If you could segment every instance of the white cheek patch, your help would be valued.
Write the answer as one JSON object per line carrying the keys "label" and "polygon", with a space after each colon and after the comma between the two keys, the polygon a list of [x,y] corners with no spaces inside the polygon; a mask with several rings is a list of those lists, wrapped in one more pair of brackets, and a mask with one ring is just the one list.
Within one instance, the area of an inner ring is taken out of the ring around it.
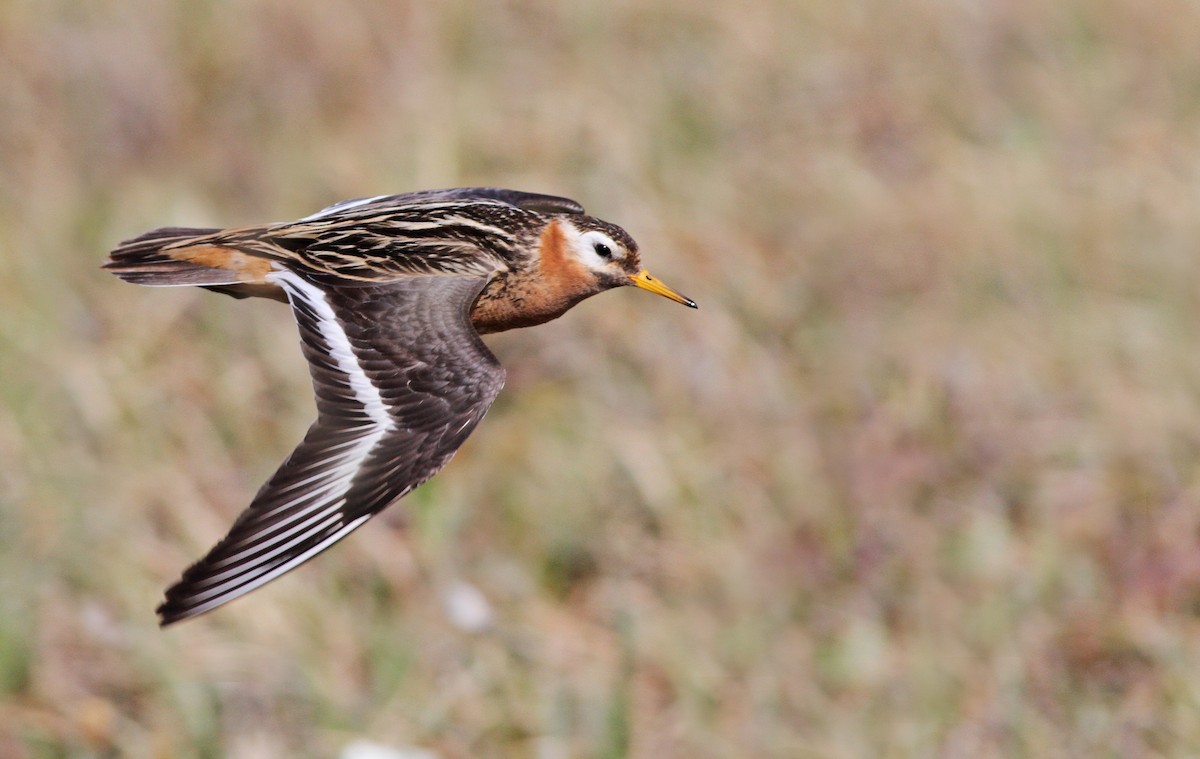
{"label": "white cheek patch", "polygon": [[[596,272],[611,272],[614,262],[619,262],[624,259],[626,252],[624,248],[606,234],[593,230],[580,233],[576,231],[569,235],[568,243],[577,258],[589,269]],[[598,244],[606,246],[611,253],[610,257],[603,257],[596,249]]]}

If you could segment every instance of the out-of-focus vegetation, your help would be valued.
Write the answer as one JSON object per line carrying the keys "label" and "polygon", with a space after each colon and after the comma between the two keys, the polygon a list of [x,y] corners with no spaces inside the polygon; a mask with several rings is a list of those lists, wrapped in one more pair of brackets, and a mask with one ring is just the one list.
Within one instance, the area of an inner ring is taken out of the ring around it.
{"label": "out-of-focus vegetation", "polygon": [[[1200,6],[1180,0],[821,2],[395,3],[7,0],[0,16],[0,757],[330,757],[355,740],[425,748],[440,757],[1162,757],[1200,754],[1200,25]],[[286,308],[193,291],[131,288],[96,269],[113,242],[161,224],[223,226],[293,218],[345,197],[477,183],[572,195],[639,238],[652,271],[702,304],[697,313],[633,290],[597,296],[554,324],[488,340],[509,369],[508,389],[474,437],[438,478],[315,562],[218,613],[160,632],[152,612],[162,589],[213,542],[301,435],[312,414],[309,383]],[[445,600],[474,587],[493,610],[488,630],[463,629]]]}

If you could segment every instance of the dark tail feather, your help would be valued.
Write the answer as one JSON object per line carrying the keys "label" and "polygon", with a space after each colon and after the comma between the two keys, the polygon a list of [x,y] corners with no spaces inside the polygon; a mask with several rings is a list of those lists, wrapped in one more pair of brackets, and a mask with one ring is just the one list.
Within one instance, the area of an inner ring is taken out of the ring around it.
{"label": "dark tail feather", "polygon": [[123,242],[112,252],[103,267],[124,281],[152,286],[191,285],[226,285],[238,283],[236,272],[213,268],[175,259],[163,251],[164,247],[213,234],[221,230],[177,227],[163,227]]}

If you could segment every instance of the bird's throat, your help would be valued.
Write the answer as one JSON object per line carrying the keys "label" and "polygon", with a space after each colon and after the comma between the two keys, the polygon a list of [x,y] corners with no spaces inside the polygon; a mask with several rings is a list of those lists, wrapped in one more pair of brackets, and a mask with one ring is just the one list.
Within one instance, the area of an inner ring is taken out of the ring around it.
{"label": "bird's throat", "polygon": [[582,300],[598,291],[594,279],[585,267],[571,256],[567,248],[560,222],[553,220],[547,226],[539,238],[537,253],[523,266],[497,277],[482,292],[471,312],[472,323],[481,334],[537,325],[555,319]]}

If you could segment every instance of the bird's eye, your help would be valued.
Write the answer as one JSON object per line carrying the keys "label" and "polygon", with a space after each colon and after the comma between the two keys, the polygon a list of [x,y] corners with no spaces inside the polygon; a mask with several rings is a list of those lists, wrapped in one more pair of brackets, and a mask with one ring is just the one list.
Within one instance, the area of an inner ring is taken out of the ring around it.
{"label": "bird's eye", "polygon": [[611,259],[613,255],[611,248],[606,244],[602,242],[596,242],[594,245],[594,250],[597,255],[604,259]]}

